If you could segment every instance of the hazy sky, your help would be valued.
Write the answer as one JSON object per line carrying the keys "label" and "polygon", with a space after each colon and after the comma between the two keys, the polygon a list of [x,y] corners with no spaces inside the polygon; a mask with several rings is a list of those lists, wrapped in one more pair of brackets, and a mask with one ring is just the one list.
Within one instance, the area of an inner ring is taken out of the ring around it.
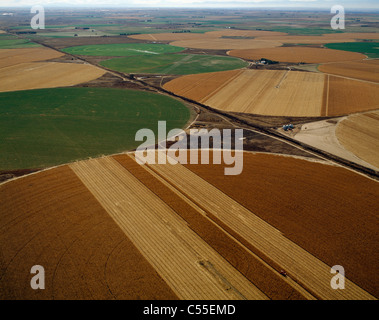
{"label": "hazy sky", "polygon": [[32,6],[38,4],[45,5],[78,6],[76,7],[93,6],[108,6],[143,7],[147,6],[156,7],[300,7],[323,8],[329,8],[335,5],[342,5],[348,8],[379,8],[379,0],[233,0],[161,0],[0,0],[0,7],[25,6]]}

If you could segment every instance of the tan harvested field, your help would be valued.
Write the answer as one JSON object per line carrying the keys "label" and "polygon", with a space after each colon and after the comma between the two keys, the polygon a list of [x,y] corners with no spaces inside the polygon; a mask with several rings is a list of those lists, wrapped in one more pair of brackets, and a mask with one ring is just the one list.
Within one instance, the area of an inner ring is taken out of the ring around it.
{"label": "tan harvested field", "polygon": [[103,75],[105,71],[92,65],[68,63],[48,62],[34,62],[30,63],[22,63],[6,67],[0,68],[0,92],[23,90],[45,88],[51,88],[65,86],[70,86],[96,79]]}
{"label": "tan harvested field", "polygon": [[228,53],[229,55],[249,60],[258,60],[262,58],[265,58],[276,61],[298,63],[302,62],[305,63],[323,63],[327,62],[361,60],[366,58],[366,56],[359,53],[328,49],[324,48],[298,47],[278,47],[276,48],[244,50],[233,50]]}
{"label": "tan harvested field", "polygon": [[[375,296],[379,297],[379,277],[376,272],[379,260],[377,251],[378,229],[377,199],[379,198],[379,183],[342,168],[289,157],[244,153],[244,168],[241,175],[233,176],[223,176],[224,167],[219,165],[187,165],[185,166],[198,176],[190,176],[194,179],[177,181],[173,174],[169,177],[178,184],[191,185],[187,192],[196,194],[195,199],[200,203],[207,204],[216,198],[209,197],[209,193],[199,193],[200,182],[194,181],[201,177],[219,190],[233,199],[270,225],[280,231],[276,236],[283,239],[284,243],[291,241],[330,266],[338,264],[345,268],[346,277]],[[246,228],[250,223],[251,213],[246,216],[247,221],[237,216],[236,210],[226,210],[225,216],[233,214],[230,223],[240,222],[235,228]],[[328,285],[321,272],[311,267],[306,277],[315,277],[319,279],[318,285]],[[301,268],[302,263],[297,261],[296,254],[289,258],[290,262],[289,268]],[[297,277],[301,275],[301,270],[290,272],[291,276]],[[266,254],[272,253],[283,245],[278,243],[278,247],[269,251],[263,250]],[[254,230],[259,233],[265,231],[253,225]],[[255,234],[250,231],[245,237],[251,237]],[[290,253],[287,249],[278,255]],[[220,209],[231,208],[219,205]],[[211,199],[200,199],[207,196]]]}
{"label": "tan harvested field", "polygon": [[241,70],[233,70],[229,71],[226,71],[211,73],[196,74],[178,78],[177,80],[169,82],[163,86],[164,88],[175,93],[192,99],[203,103],[214,93],[215,93],[230,81],[234,79],[244,72]]}
{"label": "tan harvested field", "polygon": [[371,112],[362,114],[352,115],[340,122],[337,127],[336,134],[339,141],[345,148],[353,153],[360,158],[379,168],[379,110],[374,112]]}
{"label": "tan harvested field", "polygon": [[362,61],[338,62],[334,63],[319,65],[318,70],[325,73],[337,75],[351,78],[364,80],[376,82],[379,82],[379,60],[365,60]]}
{"label": "tan harvested field", "polygon": [[[179,190],[192,201],[198,205],[205,211],[215,216],[234,233],[239,235],[246,242],[261,252],[270,260],[279,265],[291,275],[295,279],[318,297],[322,299],[363,299],[371,299],[372,297],[362,289],[346,279],[348,290],[341,291],[331,290],[330,285],[330,267],[288,239],[275,228],[254,214],[254,209],[250,208],[250,211],[228,196],[217,188],[188,169],[181,165],[170,166],[164,165],[151,165],[150,167]],[[229,208],[233,208],[232,212]]]}
{"label": "tan harvested field", "polygon": [[174,41],[169,44],[176,46],[189,48],[217,50],[247,49],[272,48],[281,46],[283,43],[275,40],[245,39],[235,39],[213,38],[209,39],[205,38],[203,39],[198,39],[184,40]]}
{"label": "tan harvested field", "polygon": [[0,49],[0,69],[6,67],[16,65],[22,63],[38,61],[43,61],[51,59],[58,58],[64,55],[63,53],[51,49],[45,48],[26,48],[22,49]]}
{"label": "tan harvested field", "polygon": [[191,230],[187,226],[185,222],[177,214],[116,161],[111,158],[92,160],[71,165],[71,167],[120,227],[178,296],[182,299],[263,299],[267,298],[262,292],[249,282],[235,269]]}
{"label": "tan harvested field", "polygon": [[333,116],[344,115],[359,112],[378,109],[379,107],[379,84],[372,83],[344,78],[335,76],[328,76],[328,93],[327,91],[328,101],[326,107],[326,115]]}
{"label": "tan harvested field", "polygon": [[379,40],[379,33],[336,33],[334,34],[324,34],[320,36],[306,36],[308,35],[300,36],[293,36],[289,35],[279,36],[264,36],[256,38],[259,40],[266,40],[279,41],[283,43],[300,44],[322,44],[344,42],[356,42],[356,40],[368,39],[369,40]]}
{"label": "tan harvested field", "polygon": [[204,214],[201,209],[195,206],[191,203],[183,195],[145,166],[141,166],[135,161],[133,156],[123,155],[116,155],[114,158],[163,201],[171,207],[179,216],[185,220],[189,228],[197,234],[221,255],[249,280],[253,283],[268,296],[272,299],[296,299],[313,298],[298,286],[282,277],[276,270],[268,266],[260,259],[237,241],[232,238],[213,221],[215,217],[211,219]]}
{"label": "tan harvested field", "polygon": [[[50,299],[54,298],[149,299],[160,298],[275,299],[372,299],[366,290],[378,297],[378,276],[372,271],[377,269],[377,217],[371,207],[379,195],[378,183],[341,168],[288,157],[245,153],[244,170],[241,176],[223,176],[223,165],[157,165],[139,166],[131,155],[121,155],[79,162],[38,173],[0,185],[1,203],[0,235],[3,253],[0,257],[1,284],[0,291],[2,298],[15,298]],[[35,264],[44,265],[47,277],[46,290],[34,291],[30,289],[30,267]],[[330,289],[330,266],[340,264],[346,268],[346,290]],[[278,273],[283,268],[290,276],[284,277]],[[292,187],[285,191],[282,186],[290,183]]]}
{"label": "tan harvested field", "polygon": [[216,82],[221,83],[221,78],[224,82],[215,90],[213,86],[206,86],[210,89],[206,93],[205,86],[207,79],[204,75],[198,82],[194,76],[189,77],[185,76],[174,80],[164,85],[164,88],[175,93],[201,102],[212,107],[226,111],[241,112],[267,115],[284,116],[319,116],[320,114],[323,102],[324,80],[325,76],[317,73],[298,72],[294,71],[272,70],[267,71],[257,70],[242,70],[237,75],[234,73],[217,73],[219,77]]}
{"label": "tan harvested field", "polygon": [[335,116],[377,109],[379,105],[379,86],[374,83],[321,74],[322,73],[278,70],[235,70],[232,71],[183,76],[166,83],[163,88],[174,93],[197,101],[214,108],[226,111],[278,116]]}
{"label": "tan harvested field", "polygon": [[[0,185],[0,244],[1,248],[0,263],[0,300],[9,299],[174,299],[178,298],[122,231],[99,203],[68,166],[63,166]],[[30,270],[33,265],[42,265],[45,269],[45,290],[32,290],[30,286],[31,275]]]}
{"label": "tan harvested field", "polygon": [[284,36],[288,34],[281,32],[268,31],[254,30],[239,30],[225,29],[227,30],[212,31],[205,33],[206,36],[213,37],[253,37],[272,36]]}
{"label": "tan harvested field", "polygon": [[264,31],[242,30],[236,30],[227,29],[223,30],[217,31],[212,31],[204,33],[166,33],[146,34],[132,35],[128,37],[131,38],[140,40],[157,41],[168,41],[191,40],[196,39],[200,40],[215,39],[223,37],[253,37],[270,36],[274,36],[287,35],[284,33],[278,32]]}

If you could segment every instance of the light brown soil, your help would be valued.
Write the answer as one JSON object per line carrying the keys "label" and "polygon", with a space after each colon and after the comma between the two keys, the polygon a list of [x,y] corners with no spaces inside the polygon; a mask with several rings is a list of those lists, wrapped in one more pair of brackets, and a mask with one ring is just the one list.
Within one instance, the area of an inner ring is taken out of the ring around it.
{"label": "light brown soil", "polygon": [[376,82],[379,82],[379,60],[366,60],[362,61],[339,62],[321,65],[318,68],[319,71],[326,73],[343,76],[351,78],[364,80]]}
{"label": "light brown soil", "polygon": [[242,30],[236,30],[226,29],[224,30],[207,32],[203,34],[199,33],[167,33],[147,34],[133,35],[129,36],[129,38],[141,40],[156,41],[168,41],[195,40],[203,40],[212,39],[213,42],[216,39],[224,36],[228,37],[249,37],[272,36],[276,36],[287,35],[284,33],[278,32],[264,31]]}
{"label": "light brown soil", "polygon": [[344,115],[359,112],[378,109],[379,107],[379,84],[372,83],[361,81],[348,79],[334,76],[329,76],[329,87],[327,107],[327,116],[333,116]]}
{"label": "light brown soil", "polygon": [[320,116],[323,102],[324,82],[325,76],[321,74],[283,70],[244,70],[242,71],[226,72],[197,76],[184,76],[171,81],[164,85],[164,88],[177,94],[200,102],[217,109],[227,111],[279,116]]}
{"label": "light brown soil", "polygon": [[233,79],[240,75],[244,71],[238,70],[234,70],[230,71],[225,71],[213,73],[207,73],[190,75],[177,78],[163,85],[164,89],[168,90],[177,94],[203,103],[204,101],[219,90],[232,79]]}
{"label": "light brown soil", "polygon": [[[5,299],[177,299],[177,297],[110,217],[100,204],[67,166],[57,168],[39,173],[0,185],[0,247],[0,298]],[[31,290],[30,283],[32,276],[29,271],[33,265],[42,265],[45,269],[45,290]]]}
{"label": "light brown soil", "polygon": [[379,183],[345,169],[338,167],[286,157],[260,154],[244,154],[244,168],[242,174],[237,176],[227,176],[223,174],[224,167],[219,165],[187,165],[185,166],[253,212],[268,223],[282,232],[284,236],[297,244],[319,259],[331,266],[338,264],[345,268],[345,276],[375,296],[379,298],[379,277],[376,272],[379,259],[377,250],[378,232],[377,200],[379,196]]}
{"label": "light brown soil", "polygon": [[115,160],[108,157],[74,163],[69,165],[115,221],[178,296],[182,299],[198,299],[202,300],[215,299],[268,299],[265,295],[242,275],[188,227],[185,221],[179,217],[176,213]]}
{"label": "light brown soil", "polygon": [[0,92],[23,90],[43,88],[51,88],[65,86],[72,86],[98,78],[105,74],[105,70],[86,64],[47,62],[35,62],[31,63],[22,63],[7,67],[0,68]]}
{"label": "light brown soil", "polygon": [[336,131],[337,137],[339,141],[345,148],[353,153],[360,158],[379,168],[379,111],[362,114],[352,115],[338,124]]}
{"label": "light brown soil", "polygon": [[[278,299],[282,300],[287,299],[305,299],[302,295],[285,281],[283,277],[271,270],[258,259],[242,246],[203,215],[155,177],[142,166],[138,165],[129,155],[118,155],[113,157],[162,200],[166,203],[187,222],[189,227],[230,263],[269,297],[272,299]],[[215,220],[214,216],[211,220]]]}
{"label": "light brown soil", "polygon": [[56,58],[64,56],[64,54],[54,50],[46,48],[31,48],[27,49],[26,48],[22,49],[0,49],[0,68],[8,67],[22,63],[38,61],[42,61]]}
{"label": "light brown soil", "polygon": [[235,39],[213,38],[208,39],[195,39],[174,41],[169,44],[176,46],[189,48],[206,49],[226,50],[239,49],[254,49],[279,47],[283,43],[275,40],[248,39]]}
{"label": "light brown soil", "polygon": [[276,61],[298,63],[302,62],[305,63],[323,63],[327,62],[359,60],[366,59],[365,55],[359,53],[321,48],[301,47],[278,47],[276,48],[244,50],[233,50],[228,53],[229,55],[249,60],[257,60],[264,58]]}

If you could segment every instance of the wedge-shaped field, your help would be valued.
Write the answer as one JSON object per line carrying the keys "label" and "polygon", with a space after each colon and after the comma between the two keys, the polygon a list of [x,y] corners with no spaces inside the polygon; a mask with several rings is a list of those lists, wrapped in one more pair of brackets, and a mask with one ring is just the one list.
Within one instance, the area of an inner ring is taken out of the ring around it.
{"label": "wedge-shaped field", "polygon": [[[5,299],[239,299],[371,299],[378,296],[377,255],[377,218],[372,209],[379,194],[378,182],[339,167],[292,157],[244,153],[244,170],[240,176],[224,176],[224,165],[138,165],[132,153],[78,162],[34,174],[1,184],[0,255],[0,298]],[[30,289],[30,265],[44,265],[46,273],[46,290],[38,291]],[[329,284],[334,275],[329,271],[334,264],[342,265],[346,271],[345,290],[333,290]],[[280,274],[281,270],[286,270],[286,278]]]}
{"label": "wedge-shaped field", "polygon": [[53,62],[35,62],[31,63],[22,63],[6,67],[0,68],[0,92],[24,90],[44,88],[49,88],[71,86],[96,79],[103,75],[105,71],[99,68],[86,64],[63,63]]}
{"label": "wedge-shaped field", "polygon": [[353,153],[360,158],[379,168],[379,110],[374,112],[371,112],[362,114],[352,115],[340,122],[337,127],[336,132],[338,140],[345,148]]}
{"label": "wedge-shaped field", "polygon": [[71,165],[71,167],[78,176],[124,232],[173,290],[182,299],[234,299],[266,299],[267,297],[226,261],[187,226],[185,221],[179,217],[170,207],[163,202],[115,160],[109,158],[89,161]]}
{"label": "wedge-shaped field", "polygon": [[306,116],[343,115],[355,112],[378,109],[379,86],[374,83],[352,80],[340,77],[330,76],[319,73],[278,70],[240,70],[233,71],[184,76],[173,80],[164,85],[164,88],[177,94],[200,102],[214,108],[226,111],[281,116]]}
{"label": "wedge-shaped field", "polygon": [[135,140],[136,132],[142,128],[147,128],[157,132],[157,120],[164,119],[167,123],[168,130],[185,126],[190,116],[188,108],[178,101],[167,96],[140,91],[105,88],[56,88],[0,93],[0,169],[42,168],[81,159],[119,152],[135,148],[142,143]]}
{"label": "wedge-shaped field", "polygon": [[58,58],[64,55],[60,52],[51,49],[45,48],[32,48],[28,49],[25,48],[21,49],[0,49],[0,69],[6,67],[22,63],[38,61],[42,61],[51,59]]}
{"label": "wedge-shaped field", "polygon": [[379,82],[379,60],[365,60],[363,61],[359,61],[339,62],[324,64],[319,66],[318,70],[325,73],[337,75],[355,79],[366,80],[368,81]]}
{"label": "wedge-shaped field", "polygon": [[[244,70],[237,74],[233,73],[220,73],[213,75],[217,82],[218,87],[208,86],[209,90],[204,94],[207,79],[203,77],[197,82],[194,77],[176,79],[166,84],[165,88],[178,94],[201,102],[212,107],[226,111],[253,113],[266,115],[289,116],[316,116],[320,115],[323,100],[324,80],[324,75],[313,73],[286,71],[280,70],[276,71]],[[198,88],[203,88],[199,92]]]}
{"label": "wedge-shaped field", "polygon": [[249,60],[257,60],[264,58],[276,61],[298,63],[315,63],[336,62],[356,60],[361,60],[367,57],[363,54],[352,52],[346,52],[339,50],[326,49],[322,48],[302,47],[277,47],[277,48],[242,50],[233,50],[228,52],[229,55]]}

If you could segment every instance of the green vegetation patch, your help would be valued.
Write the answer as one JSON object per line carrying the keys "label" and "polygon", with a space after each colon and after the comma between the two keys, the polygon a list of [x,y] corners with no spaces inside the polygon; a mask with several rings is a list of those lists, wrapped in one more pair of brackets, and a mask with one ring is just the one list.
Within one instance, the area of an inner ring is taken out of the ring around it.
{"label": "green vegetation patch", "polygon": [[2,40],[4,39],[0,38],[0,49],[13,49],[24,48],[37,47],[41,46],[35,43],[34,43],[27,39],[18,39],[16,38],[12,39],[8,39]]}
{"label": "green vegetation patch", "polygon": [[63,49],[64,52],[76,55],[101,56],[124,56],[149,55],[153,55],[165,53],[172,53],[179,52],[185,50],[184,48],[162,44],[138,43],[125,43],[123,44],[112,44],[94,45],[90,45],[70,47]]}
{"label": "green vegetation patch", "polygon": [[370,58],[379,58],[379,42],[372,42],[369,41],[365,42],[355,42],[339,43],[335,43],[325,44],[324,46],[331,49],[341,50],[362,53],[366,55]]}
{"label": "green vegetation patch", "polygon": [[160,55],[148,55],[123,58],[117,58],[106,60],[101,62],[101,65],[113,70],[128,73],[144,73],[167,74],[175,74],[179,75],[192,74],[231,70],[246,67],[248,63],[240,59],[232,57],[205,55],[181,54],[162,54]]}
{"label": "green vegetation patch", "polygon": [[142,142],[135,141],[135,133],[142,128],[148,128],[154,131],[157,138],[157,121],[162,120],[167,121],[167,130],[184,127],[190,116],[189,109],[180,102],[172,98],[162,95],[140,91],[102,88],[59,88],[55,89],[45,89],[0,93],[0,170],[7,170],[25,168],[39,168],[71,162],[75,160],[120,152],[138,147]]}

